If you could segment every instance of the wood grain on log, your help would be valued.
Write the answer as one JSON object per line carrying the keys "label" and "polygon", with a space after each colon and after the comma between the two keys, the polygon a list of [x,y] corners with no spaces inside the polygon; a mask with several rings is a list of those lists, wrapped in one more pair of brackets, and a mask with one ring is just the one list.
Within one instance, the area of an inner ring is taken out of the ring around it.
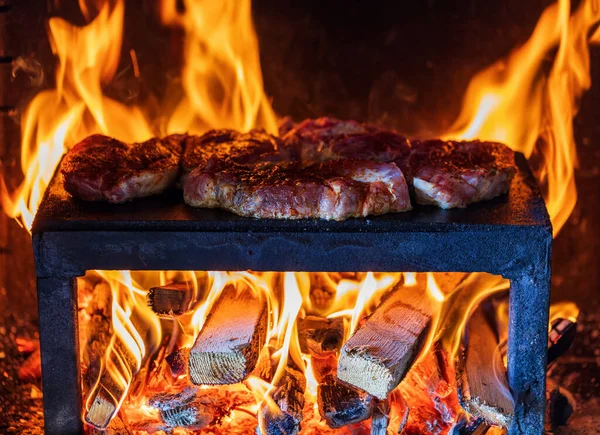
{"label": "wood grain on log", "polygon": [[85,421],[89,424],[98,429],[105,429],[109,424],[111,420],[114,416],[117,410],[117,402],[112,396],[112,392],[109,392],[103,385],[94,390],[95,391],[93,399],[85,416]]}
{"label": "wood grain on log", "polygon": [[182,427],[188,429],[196,430],[201,429],[209,425],[216,418],[215,407],[211,400],[199,396],[200,391],[196,388],[192,387],[187,387],[182,391],[174,394],[164,393],[158,394],[150,398],[149,405],[159,410],[161,420],[171,428]]}
{"label": "wood grain on log", "polygon": [[146,296],[148,305],[157,315],[167,317],[177,317],[191,312],[198,301],[198,291],[195,287],[192,282],[187,282],[183,283],[173,283],[162,286],[150,288]]}
{"label": "wood grain on log", "polygon": [[268,315],[266,302],[257,297],[249,288],[240,288],[239,292],[233,285],[228,285],[224,290],[210,312],[190,352],[189,359],[189,371],[190,379],[194,384],[203,385],[231,384],[241,382],[253,371],[266,338]]}
{"label": "wood grain on log", "polygon": [[340,355],[337,374],[339,379],[364,390],[378,398],[383,399],[397,386],[407,373],[422,347],[428,334],[432,316],[432,309],[424,288],[420,286],[413,287],[397,287],[389,294],[368,319],[343,346]]}
{"label": "wood grain on log", "polygon": [[279,381],[276,389],[272,396],[273,401],[278,409],[275,409],[266,402],[261,405],[259,412],[259,428],[262,435],[296,435],[300,432],[300,427],[303,415],[304,401],[304,392],[306,388],[306,381],[303,373],[296,369],[288,366],[284,374]]}
{"label": "wood grain on log", "polygon": [[462,407],[469,413],[486,421],[491,424],[507,428],[511,423],[514,412],[514,404],[510,396],[506,372],[498,348],[498,340],[493,328],[485,317],[483,307],[479,307],[471,316],[468,321],[466,330],[467,340],[457,358],[457,383],[459,398]]}

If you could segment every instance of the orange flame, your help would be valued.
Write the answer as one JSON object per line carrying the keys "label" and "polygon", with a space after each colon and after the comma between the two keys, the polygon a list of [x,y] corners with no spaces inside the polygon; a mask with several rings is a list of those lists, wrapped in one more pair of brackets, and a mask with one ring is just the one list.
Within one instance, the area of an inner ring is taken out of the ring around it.
{"label": "orange flame", "polygon": [[[475,76],[466,93],[464,109],[446,136],[453,138],[498,140],[542,163],[538,176],[543,185],[555,232],[563,225],[577,201],[573,174],[576,158],[572,123],[580,96],[590,87],[588,44],[600,42],[600,30],[587,36],[600,19],[600,12],[592,0],[583,0],[572,15],[569,0],[560,0],[545,10],[530,40],[507,58]],[[38,93],[24,113],[21,162],[25,181],[11,194],[0,179],[0,201],[6,213],[21,220],[25,227],[30,229],[35,212],[63,154],[82,137],[99,132],[127,141],[141,141],[155,134],[150,127],[159,123],[145,118],[141,108],[127,106],[103,95],[102,86],[111,81],[119,68],[125,0],[79,0],[80,7],[89,24],[80,28],[54,17],[48,25],[52,47],[58,59],[55,89]],[[161,0],[161,18],[165,24],[181,27],[185,33],[182,79],[184,97],[157,119],[166,119],[158,133],[201,133],[207,129],[227,127],[245,130],[257,127],[276,132],[275,116],[263,89],[257,38],[251,20],[251,0],[211,2],[199,0]],[[277,369],[271,384],[252,376],[248,382],[257,399],[275,406],[269,396],[290,358],[299,367],[310,366],[310,360],[300,354],[295,321],[302,312],[345,317],[345,335],[351,334],[384,293],[402,280],[404,286],[419,285],[414,273],[365,273],[352,278],[334,274],[286,273],[278,283],[272,273],[210,272],[204,278],[202,302],[182,327],[190,345],[226,284],[243,281],[268,302],[270,312],[268,338]],[[198,272],[99,272],[113,288],[112,318],[115,334],[105,356],[102,371],[126,392],[136,373],[161,344],[162,325],[145,304],[146,290],[152,286],[171,282],[175,276],[191,281],[195,292],[200,292]],[[429,342],[434,339],[455,354],[469,312],[484,296],[507,289],[505,280],[483,274],[472,275],[462,288],[444,294],[432,274],[428,274],[426,288],[431,299],[441,306]],[[318,275],[333,296],[325,307],[315,307],[309,296],[312,277]],[[575,316],[576,308],[564,305],[560,315]],[[136,76],[140,76],[135,51],[129,52]],[[308,373],[309,396],[314,396],[315,378]],[[550,69],[546,70],[546,60],[556,49]],[[125,395],[118,397],[117,407],[123,403]]]}
{"label": "orange flame", "polygon": [[[503,142],[530,158],[541,159],[541,168],[538,175],[540,182],[545,188],[545,197],[556,235],[573,210],[577,198],[574,175],[577,160],[572,121],[577,112],[579,99],[591,85],[588,43],[599,42],[597,37],[588,38],[589,33],[600,20],[600,10],[593,0],[583,1],[572,15],[570,0],[560,0],[544,11],[530,39],[521,47],[512,52],[508,59],[499,61],[478,74],[471,82],[466,93],[462,112],[446,136],[453,138],[494,140]],[[550,55],[553,59],[551,67],[547,70],[547,60]]]}
{"label": "orange flame", "polygon": [[[21,165],[25,180],[10,194],[5,180],[0,178],[0,204],[8,215],[18,219],[29,230],[37,209],[63,155],[76,142],[94,133],[102,133],[127,142],[143,141],[157,133],[202,133],[208,129],[229,127],[244,131],[257,127],[276,133],[276,118],[263,89],[257,38],[253,27],[249,0],[216,2],[186,1],[184,12],[178,11],[175,0],[162,0],[161,16],[164,23],[182,27],[185,31],[185,60],[182,73],[185,96],[167,113],[159,113],[156,119],[167,119],[158,132],[153,132],[149,126],[159,122],[146,120],[140,107],[128,106],[103,95],[102,86],[114,78],[120,59],[125,0],[79,0],[81,11],[89,20],[96,10],[98,14],[85,27],[77,27],[59,18],[50,18],[48,29],[53,51],[58,59],[55,89],[40,92],[29,105],[22,119]],[[130,51],[134,72],[139,76],[136,53]]]}
{"label": "orange flame", "polygon": [[[4,179],[0,180],[0,202],[5,212],[12,217],[19,218],[24,226],[29,229],[38,206],[49,183],[63,155],[69,147],[86,136],[100,132],[128,141],[137,141],[149,138],[152,134],[139,108],[126,106],[103,95],[102,85],[108,83],[114,76],[118,67],[121,47],[124,10],[124,2],[120,0],[111,8],[109,2],[104,2],[99,9],[98,15],[86,27],[77,27],[59,18],[50,18],[48,27],[52,48],[59,61],[56,72],[56,89],[39,92],[29,105],[23,116],[22,125],[21,162],[24,180],[16,190],[9,194]],[[89,11],[94,6],[83,1],[79,4],[87,6],[82,10]]]}
{"label": "orange flame", "polygon": [[185,31],[185,60],[182,74],[185,96],[176,107],[167,124],[166,130],[170,133],[178,133],[186,131],[192,133],[201,133],[210,128],[233,128],[243,131],[258,127],[273,133],[277,131],[276,118],[263,90],[263,86],[257,38],[251,18],[251,0],[229,0],[213,2],[198,0],[189,0],[184,3],[184,11],[178,11],[176,0],[162,0],[161,16],[165,24],[181,26]]}

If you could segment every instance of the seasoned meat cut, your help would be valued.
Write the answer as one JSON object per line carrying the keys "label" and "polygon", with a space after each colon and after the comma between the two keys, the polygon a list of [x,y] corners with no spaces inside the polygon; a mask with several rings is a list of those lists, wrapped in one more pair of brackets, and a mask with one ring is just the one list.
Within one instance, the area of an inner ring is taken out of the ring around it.
{"label": "seasoned meat cut", "polygon": [[224,166],[215,155],[206,165],[195,170],[190,174],[184,186],[184,197],[187,204],[197,207],[226,209],[243,216],[281,219],[320,218],[330,220],[336,220],[410,210],[411,206],[407,185],[401,170],[393,163],[383,163],[361,160],[328,161],[307,166],[295,164],[273,166],[265,168],[250,168],[237,165]]}
{"label": "seasoned meat cut", "polygon": [[416,202],[425,205],[436,205],[443,208],[465,207],[469,204],[490,199],[508,192],[512,178],[516,172],[513,150],[502,144],[493,142],[471,141],[460,142],[436,140],[411,142],[396,132],[350,121],[344,121],[333,118],[307,119],[291,127],[286,127],[287,133],[283,136],[284,146],[294,150],[290,152],[302,160],[319,161],[349,158],[387,162],[395,162],[402,170],[410,187]]}
{"label": "seasoned meat cut", "polygon": [[295,123],[287,117],[279,126],[280,138],[258,129],[243,133],[229,129],[212,130],[201,136],[173,135],[136,144],[128,144],[100,135],[91,136],[74,147],[64,160],[61,169],[67,190],[75,196],[87,200],[105,200],[116,203],[161,192],[174,182],[181,166],[180,184],[184,189],[185,202],[196,207],[223,208],[245,216],[295,219],[312,217],[336,220],[411,209],[409,193],[415,203],[446,208],[462,207],[507,193],[516,171],[513,150],[500,143],[477,141],[409,140],[394,131],[366,124],[324,117]]}
{"label": "seasoned meat cut", "polygon": [[452,141],[432,140],[428,141],[413,141],[410,156],[397,162],[414,188],[416,203],[436,205],[445,209],[466,206],[475,202],[491,199],[508,192],[512,178],[517,174],[513,151],[505,145],[493,142],[471,141],[456,142]]}
{"label": "seasoned meat cut", "polygon": [[327,117],[314,119],[307,119],[291,127],[289,121],[280,125],[280,132],[285,132],[282,138],[286,148],[290,150],[295,160],[310,161],[322,161],[331,158],[331,154],[329,148],[332,141],[336,139],[341,139],[349,135],[356,134],[367,133],[369,129],[355,121],[345,121]]}
{"label": "seasoned meat cut", "polygon": [[188,136],[184,142],[184,153],[182,163],[182,170],[184,177],[199,166],[204,165],[212,156],[216,156],[224,164],[236,164],[246,166],[262,165],[289,160],[290,156],[282,147],[279,138],[260,130],[254,130],[244,133],[229,129],[210,130],[202,136]]}
{"label": "seasoned meat cut", "polygon": [[156,138],[140,143],[128,144],[106,136],[97,134],[90,136],[74,146],[63,160],[60,170],[64,179],[65,189],[75,197],[89,201],[107,201],[113,203],[122,203],[138,198],[161,193],[175,182],[179,172],[179,164],[182,150],[180,143],[176,136],[170,137],[163,140]]}

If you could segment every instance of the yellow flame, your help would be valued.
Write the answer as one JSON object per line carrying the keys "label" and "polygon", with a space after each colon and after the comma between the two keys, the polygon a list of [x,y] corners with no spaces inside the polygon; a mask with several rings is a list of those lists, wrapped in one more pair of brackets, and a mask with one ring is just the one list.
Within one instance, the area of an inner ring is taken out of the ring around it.
{"label": "yellow flame", "polygon": [[[176,132],[201,133],[211,128],[229,127],[245,131],[257,127],[276,133],[276,118],[263,89],[257,38],[253,26],[249,0],[214,2],[187,0],[183,11],[178,11],[175,0],[162,0],[161,15],[164,23],[185,29],[183,77],[184,96],[171,110],[166,103],[154,120],[147,120],[141,107],[128,106],[103,95],[102,86],[113,79],[120,63],[125,0],[79,0],[82,14],[91,22],[83,27],[77,27],[60,18],[50,18],[48,28],[53,51],[58,59],[55,89],[41,92],[30,103],[22,119],[21,167],[25,180],[17,187],[8,186],[4,178],[0,179],[0,203],[6,214],[19,220],[29,230],[37,209],[64,153],[79,140],[94,133],[102,133],[127,142],[144,141],[157,133]],[[139,68],[135,51],[129,53],[135,76],[139,78]],[[150,127],[166,119],[166,123],[156,133]]]}
{"label": "yellow flame", "polygon": [[573,322],[576,322],[580,311],[576,304],[569,302],[560,302],[551,305],[549,314],[550,324],[555,320],[560,318],[567,319]]}
{"label": "yellow flame", "polygon": [[206,1],[200,0],[188,0],[183,3],[183,11],[178,9],[176,0],[162,0],[161,16],[164,23],[182,27],[186,34],[184,49],[185,57],[182,75],[185,96],[179,103],[170,117],[166,128],[169,133],[189,132],[194,133],[202,132],[209,128],[234,128],[244,131],[257,127],[264,128],[274,134],[277,130],[276,118],[264,92],[257,39],[251,17],[251,0]]}
{"label": "yellow flame", "polygon": [[[54,53],[58,58],[55,89],[39,92],[24,112],[22,123],[21,166],[25,179],[12,193],[8,192],[3,179],[1,184],[0,201],[5,213],[12,217],[19,218],[24,226],[29,229],[43,195],[63,155],[69,147],[88,135],[99,132],[127,141],[139,141],[151,137],[152,133],[139,108],[126,106],[103,95],[102,86],[113,78],[118,67],[122,40],[124,1],[119,0],[111,7],[108,1],[102,3],[95,18],[85,27],[77,27],[60,18],[51,18],[48,23],[49,35]],[[86,5],[85,11],[96,10],[95,5],[82,0],[79,5]]]}
{"label": "yellow flame", "polygon": [[427,274],[427,290],[429,295],[436,301],[440,303],[444,302],[445,296],[436,281],[433,273],[429,272]]}
{"label": "yellow flame", "polygon": [[296,331],[296,321],[302,305],[302,297],[295,274],[292,272],[284,272],[284,289],[283,300],[279,301],[280,313],[281,313],[279,322],[275,328],[275,336],[277,340],[276,350],[273,355],[279,359],[276,371],[273,378],[273,384],[276,384],[283,374],[288,363],[288,354],[299,368],[303,368],[304,364],[300,352],[300,348]]}
{"label": "yellow flame", "polygon": [[[515,150],[524,153],[526,157],[541,159],[541,168],[538,176],[545,189],[545,196],[555,233],[559,231],[574,207],[577,198],[575,185],[574,170],[577,160],[572,121],[577,112],[580,97],[591,85],[588,43],[599,42],[593,35],[588,41],[588,34],[600,19],[600,11],[593,0],[583,1],[572,15],[570,0],[560,0],[544,11],[530,39],[521,47],[513,51],[507,59],[497,62],[474,77],[467,90],[462,111],[447,135],[452,138],[494,140],[504,142]],[[552,67],[547,71],[548,56],[553,56]]]}

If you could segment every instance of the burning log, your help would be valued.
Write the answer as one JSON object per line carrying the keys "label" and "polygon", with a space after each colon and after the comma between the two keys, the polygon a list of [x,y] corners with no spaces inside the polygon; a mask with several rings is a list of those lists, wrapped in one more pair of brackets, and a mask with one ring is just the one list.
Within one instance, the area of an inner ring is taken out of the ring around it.
{"label": "burning log", "polygon": [[546,394],[547,398],[546,421],[547,430],[550,432],[555,432],[558,427],[566,424],[575,409],[575,401],[569,392],[562,388],[550,379],[547,381]]}
{"label": "burning log", "polygon": [[113,334],[112,319],[112,304],[113,296],[111,286],[105,281],[100,281],[93,287],[92,298],[87,308],[90,318],[86,328],[88,332],[82,356],[83,365],[86,369],[83,377],[85,384],[87,390],[91,389],[98,379],[100,375],[102,360],[108,347]]}
{"label": "burning log", "polygon": [[17,349],[24,354],[29,354],[25,360],[20,366],[18,370],[18,378],[23,381],[34,382],[41,379],[41,356],[39,339],[16,338]]}
{"label": "burning log", "polygon": [[391,394],[388,400],[390,405],[389,419],[388,430],[394,433],[402,433],[405,427],[409,417],[409,408],[407,402],[397,389],[396,391]]}
{"label": "burning log", "polygon": [[386,435],[388,426],[390,421],[390,409],[388,401],[384,400],[385,401],[378,401],[375,407],[372,418],[371,427],[371,435]]}
{"label": "burning log", "polygon": [[216,418],[215,407],[209,400],[200,396],[197,388],[191,387],[187,387],[182,391],[174,394],[162,393],[154,396],[149,400],[149,405],[159,410],[161,420],[171,428],[180,427],[195,430],[201,429],[209,425]]}
{"label": "burning log", "polygon": [[243,381],[253,370],[266,339],[267,319],[267,304],[246,287],[238,289],[229,284],[223,291],[218,300],[213,307],[189,354],[189,373],[191,381],[195,384],[202,385],[232,384]]}
{"label": "burning log", "polygon": [[87,401],[88,409],[85,415],[85,421],[92,426],[98,429],[104,429],[108,426],[118,409],[128,391],[131,379],[136,370],[137,365],[132,356],[126,348],[116,336],[115,341],[113,345],[108,348],[106,360],[106,364],[97,382],[92,389]]}
{"label": "burning log", "polygon": [[385,399],[404,377],[419,353],[428,333],[432,316],[432,310],[424,289],[420,287],[406,287],[393,290],[368,319],[342,347],[338,365],[338,379],[364,390],[378,398]]}
{"label": "burning log", "polygon": [[337,352],[342,345],[344,332],[343,319],[339,318],[328,319],[323,317],[315,316],[308,316],[298,321],[298,333],[301,350],[305,353],[309,353],[314,356],[323,354],[329,352]]}
{"label": "burning log", "polygon": [[171,375],[175,378],[185,374],[187,370],[189,359],[190,348],[186,347],[178,350],[170,354],[166,357],[166,361],[171,371]]}
{"label": "burning log", "polygon": [[512,420],[514,412],[514,405],[509,389],[501,354],[498,348],[498,340],[494,331],[487,320],[481,306],[472,315],[468,322],[466,332],[468,339],[468,343],[457,359],[457,383],[460,402],[463,408],[472,415],[481,419],[490,424],[508,428]]}
{"label": "burning log", "polygon": [[187,282],[183,283],[173,283],[158,287],[152,287],[148,292],[146,298],[149,306],[153,312],[162,317],[177,317],[191,312],[198,301],[198,292],[192,282]]}
{"label": "burning log", "polygon": [[551,328],[548,339],[548,366],[568,350],[574,341],[577,329],[577,322],[569,319],[557,318],[552,321]]}
{"label": "burning log", "polygon": [[311,288],[309,296],[312,304],[317,311],[321,311],[325,310],[334,302],[336,291],[332,281],[327,278],[331,275],[327,273],[316,273],[311,275]]}
{"label": "burning log", "polygon": [[132,435],[133,432],[129,429],[122,419],[118,416],[115,416],[111,421],[108,427],[104,430],[94,428],[89,432],[93,435]]}
{"label": "burning log", "polygon": [[342,383],[334,376],[329,376],[317,386],[317,401],[319,412],[321,416],[331,428],[339,428],[368,419],[372,414],[374,406],[374,401],[373,396],[365,392]]}
{"label": "burning log", "polygon": [[328,319],[316,316],[309,316],[300,320],[298,325],[300,346],[303,352],[311,354],[312,369],[315,378],[319,383],[317,390],[317,402],[320,415],[331,428],[338,428],[369,419],[372,413],[374,401],[372,396],[365,392],[343,383],[338,380],[336,375],[337,363],[337,353],[342,345],[343,337],[343,319]]}
{"label": "burning log", "polygon": [[304,393],[306,386],[306,382],[304,374],[292,367],[287,366],[285,373],[279,381],[276,389],[272,397],[274,404],[267,401],[261,405],[259,412],[259,427],[262,435],[295,435],[299,433],[303,414],[304,402]]}

